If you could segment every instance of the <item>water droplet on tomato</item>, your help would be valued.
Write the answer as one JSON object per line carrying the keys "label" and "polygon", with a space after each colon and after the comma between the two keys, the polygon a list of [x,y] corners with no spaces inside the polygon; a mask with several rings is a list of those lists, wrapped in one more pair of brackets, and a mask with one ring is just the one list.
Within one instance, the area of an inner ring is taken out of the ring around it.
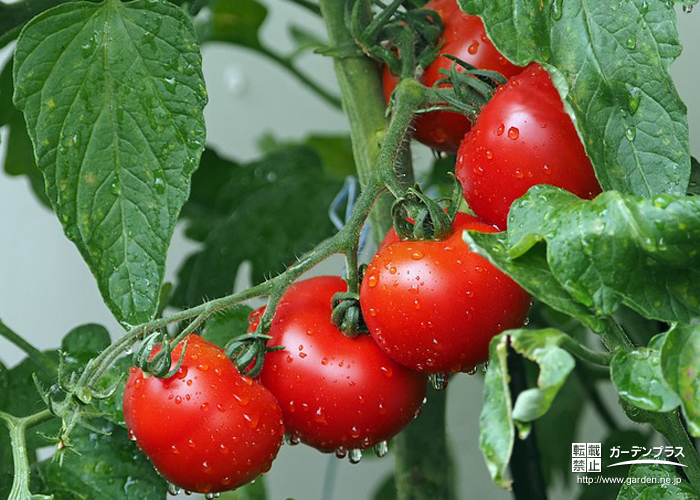
{"label": "water droplet on tomato", "polygon": [[421,308],[420,301],[417,299],[415,299],[414,302],[414,307],[417,311],[418,310]]}
{"label": "water droplet on tomato", "polygon": [[508,136],[511,140],[515,140],[518,139],[519,135],[519,129],[516,127],[510,127],[508,131]]}
{"label": "water droplet on tomato", "polygon": [[222,442],[219,446],[219,452],[222,454],[228,454],[229,452],[229,448],[223,443]]}
{"label": "water droplet on tomato", "polygon": [[253,429],[257,427],[259,420],[259,416],[257,413],[251,412],[250,414],[246,413],[243,414],[243,417],[247,424],[249,428]]}
{"label": "water droplet on tomato", "polygon": [[208,411],[209,407],[209,405],[208,403],[204,403],[200,405],[200,410],[205,412]]}
{"label": "water droplet on tomato", "polygon": [[386,456],[389,450],[387,441],[381,441],[374,445],[373,450],[375,455],[380,458]]}
{"label": "water droplet on tomato", "polygon": [[188,372],[188,368],[185,366],[181,366],[178,370],[175,375],[176,378],[181,379],[185,378],[186,377]]}
{"label": "water droplet on tomato", "polygon": [[245,406],[249,403],[250,399],[249,396],[236,394],[234,393],[233,397],[240,406]]}
{"label": "water droplet on tomato", "polygon": [[209,367],[207,364],[200,364],[196,367],[201,371],[207,371]]}
{"label": "water droplet on tomato", "polygon": [[193,448],[195,448],[195,442],[191,439],[189,439],[187,445],[188,443],[188,447]]}
{"label": "water droplet on tomato", "polygon": [[357,438],[360,436],[360,432],[358,428],[355,426],[354,425],[351,429],[351,435],[353,438]]}
{"label": "water droplet on tomato", "polygon": [[206,461],[203,461],[201,465],[202,468],[205,473],[209,473],[211,472],[211,468],[210,464]]}
{"label": "water droplet on tomato", "polygon": [[412,259],[415,260],[420,260],[424,257],[424,253],[420,251],[414,251],[411,255]]}
{"label": "water droplet on tomato", "polygon": [[323,413],[322,408],[318,408],[314,416],[314,421],[321,424],[326,425],[327,425],[327,421],[324,414]]}
{"label": "water droplet on tomato", "polygon": [[431,374],[429,378],[432,386],[436,391],[442,391],[447,387],[449,379],[447,375],[442,373],[437,373],[435,374]]}
{"label": "water droplet on tomato", "polygon": [[391,367],[385,366],[381,366],[381,370],[386,377],[391,378],[393,374],[393,370]]}
{"label": "water droplet on tomato", "polygon": [[391,275],[393,275],[397,273],[397,268],[393,266],[391,266],[389,270]]}
{"label": "water droplet on tomato", "polygon": [[497,131],[497,135],[502,135],[504,131],[504,124],[502,124],[498,127]]}
{"label": "water droplet on tomato", "polygon": [[383,403],[379,403],[378,406],[378,411],[380,415],[385,415],[386,413],[386,409]]}
{"label": "water droplet on tomato", "polygon": [[375,275],[371,275],[367,277],[368,286],[372,288],[376,286],[378,283],[378,277]]}
{"label": "water droplet on tomato", "polygon": [[478,41],[475,41],[468,46],[468,52],[473,55],[474,54],[478,51],[479,43]]}
{"label": "water droplet on tomato", "polygon": [[132,441],[136,441],[137,439],[133,430],[130,429],[128,432],[128,438]]}
{"label": "water droplet on tomato", "polygon": [[524,176],[523,172],[519,169],[516,169],[514,173],[514,176],[519,179],[522,179]]}
{"label": "water droplet on tomato", "polygon": [[359,464],[362,458],[362,450],[360,449],[352,449],[349,451],[348,458],[350,463],[353,464]]}
{"label": "water droplet on tomato", "polygon": [[182,403],[182,397],[178,395],[178,396],[175,397],[175,403],[179,405],[180,404]]}
{"label": "water droplet on tomato", "polygon": [[547,175],[551,175],[552,173],[551,168],[547,165],[545,164],[543,167],[543,172]]}
{"label": "water droplet on tomato", "polygon": [[486,150],[486,157],[489,161],[490,160],[493,158],[493,152],[490,150]]}
{"label": "water droplet on tomato", "polygon": [[340,446],[335,451],[335,455],[338,459],[342,459],[346,457],[347,453],[346,449],[344,447]]}
{"label": "water droplet on tomato", "polygon": [[299,355],[300,358],[303,359],[308,356],[307,355],[307,354],[303,352],[300,352]]}

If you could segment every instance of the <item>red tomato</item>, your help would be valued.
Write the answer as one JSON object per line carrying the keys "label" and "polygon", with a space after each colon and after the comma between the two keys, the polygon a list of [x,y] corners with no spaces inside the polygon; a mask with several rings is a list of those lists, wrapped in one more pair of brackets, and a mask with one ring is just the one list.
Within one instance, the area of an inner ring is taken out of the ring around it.
{"label": "red tomato", "polygon": [[[501,55],[488,38],[480,18],[461,12],[455,0],[432,0],[426,4],[424,8],[436,11],[442,19],[444,24],[443,45],[440,50],[441,54],[452,55],[480,69],[497,71],[507,78],[520,72],[522,68],[511,63]],[[471,129],[471,123],[464,114],[447,111],[436,111],[419,115],[415,121],[415,139],[435,149],[451,152],[456,152],[463,137]],[[452,65],[452,61],[440,55],[427,67],[421,79],[424,85],[431,86],[444,76],[439,73],[440,69],[449,70]],[[385,96],[388,101],[398,81],[385,66],[383,74],[383,85]]]}
{"label": "red tomato", "polygon": [[526,292],[482,257],[471,251],[462,239],[463,230],[495,232],[494,228],[483,223],[469,215],[460,213],[456,219],[452,235],[443,241],[400,241],[386,246],[375,255],[366,272],[361,286],[360,301],[365,321],[373,337],[388,356],[411,369],[431,373],[447,373],[468,370],[488,359],[488,348],[490,339],[504,330],[521,326],[528,312],[530,299]]}
{"label": "red tomato", "polygon": [[[234,489],[252,480],[269,469],[281,445],[284,429],[281,409],[270,392],[239,373],[235,366],[225,355],[222,349],[194,335],[189,335],[183,362],[176,374],[167,380],[151,376],[145,377],[140,369],[132,367],[125,389],[123,405],[125,419],[129,433],[163,476],[176,485],[191,491],[206,493]],[[173,364],[179,360],[183,342],[172,351]]]}
{"label": "red tomato", "polygon": [[413,419],[423,400],[426,388],[426,377],[403,367],[385,356],[368,334],[351,339],[344,336],[330,321],[331,311],[331,299],[335,293],[347,291],[347,284],[340,277],[324,276],[297,282],[289,288],[280,301],[269,333],[272,337],[269,345],[283,345],[286,349],[268,353],[260,378],[263,384],[275,395],[282,409],[287,431],[304,442],[322,451],[365,448],[391,438]]}
{"label": "red tomato", "polygon": [[583,198],[591,199],[601,192],[593,168],[570,118],[564,110],[561,99],[548,74],[540,65],[533,64],[521,74],[510,79],[506,85],[499,88],[495,95],[483,109],[471,133],[466,136],[460,147],[456,167],[456,174],[462,184],[465,198],[470,207],[481,220],[505,229],[507,224],[508,212],[513,201],[525,194],[535,184],[548,184],[565,189]]}

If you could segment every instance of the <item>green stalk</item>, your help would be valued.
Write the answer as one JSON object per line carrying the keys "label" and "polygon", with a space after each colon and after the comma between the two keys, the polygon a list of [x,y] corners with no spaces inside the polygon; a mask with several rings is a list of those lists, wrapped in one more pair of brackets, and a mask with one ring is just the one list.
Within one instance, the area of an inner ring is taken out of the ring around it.
{"label": "green stalk", "polygon": [[445,431],[446,405],[446,391],[435,391],[431,389],[428,395],[428,401],[423,407],[420,415],[403,431],[394,440],[396,455],[395,475],[397,490],[397,500],[450,500],[455,498],[454,473]]}
{"label": "green stalk", "polygon": [[[385,106],[378,66],[359,51],[355,54],[350,54],[335,58],[334,65],[336,76],[342,95],[343,108],[349,120],[355,161],[360,182],[363,187],[368,183],[375,168],[380,149],[388,123],[385,114]],[[320,8],[326,24],[330,45],[336,48],[355,47],[355,42],[344,21],[345,0],[320,0]],[[378,201],[371,217],[375,241],[379,242],[391,225],[390,210],[392,201],[388,195],[383,195]],[[369,9],[369,3],[364,0],[366,8]]]}
{"label": "green stalk", "polygon": [[41,423],[54,417],[48,410],[44,410],[40,412],[23,418],[18,418],[0,411],[0,420],[4,421],[9,431],[13,458],[14,476],[12,487],[9,495],[8,500],[23,500],[45,498],[51,498],[41,495],[32,495],[29,488],[30,476],[30,467],[26,444],[26,432],[28,428]]}
{"label": "green stalk", "polygon": [[0,319],[0,335],[8,340],[21,349],[39,366],[51,376],[55,375],[58,367],[53,360],[33,346],[23,338],[7,326]]}

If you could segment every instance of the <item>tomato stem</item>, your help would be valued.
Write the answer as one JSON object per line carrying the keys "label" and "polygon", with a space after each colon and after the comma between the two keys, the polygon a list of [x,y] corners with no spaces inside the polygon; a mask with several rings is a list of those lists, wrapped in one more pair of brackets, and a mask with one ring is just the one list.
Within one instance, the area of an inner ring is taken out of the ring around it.
{"label": "tomato stem", "polygon": [[31,495],[29,485],[30,477],[30,469],[29,458],[26,443],[26,430],[31,427],[54,417],[47,408],[46,410],[21,418],[16,417],[0,411],[0,420],[4,421],[9,431],[13,458],[14,472],[14,477],[12,487],[9,495],[8,500],[25,500],[28,498],[50,498],[45,496]]}

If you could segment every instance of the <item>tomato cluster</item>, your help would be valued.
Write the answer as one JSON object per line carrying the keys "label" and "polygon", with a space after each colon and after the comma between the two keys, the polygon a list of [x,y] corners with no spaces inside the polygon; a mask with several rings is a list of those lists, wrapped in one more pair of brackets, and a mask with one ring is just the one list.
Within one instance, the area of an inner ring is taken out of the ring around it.
{"label": "tomato cluster", "polygon": [[[455,170],[466,200],[477,217],[457,212],[449,234],[417,241],[400,238],[394,229],[387,234],[365,272],[359,289],[360,325],[365,325],[370,335],[347,338],[333,322],[334,298],[340,294],[348,300],[346,281],[329,275],[292,283],[278,302],[268,332],[271,344],[282,348],[266,353],[261,375],[255,380],[241,374],[223,350],[192,334],[171,353],[172,363],[182,362],[175,374],[162,380],[133,367],[124,392],[124,415],[130,434],[165,478],[188,490],[208,493],[236,488],[270,469],[285,433],[291,443],[303,442],[322,451],[357,460],[359,451],[374,446],[380,455],[386,451],[386,443],[416,416],[424,400],[428,373],[440,380],[454,372],[471,371],[488,359],[489,340],[504,330],[521,327],[528,313],[531,298],[515,282],[469,248],[462,238],[465,231],[495,232],[506,227],[510,204],[537,183],[553,184],[588,199],[600,192],[592,167],[548,73],[536,64],[523,69],[508,62],[490,42],[479,19],[462,13],[454,0],[433,0],[426,5],[443,18],[445,28],[442,50],[480,68],[498,71],[510,78],[484,107],[474,126],[464,116],[447,110],[424,113],[416,121],[416,138],[437,149],[459,151]],[[424,83],[432,86],[451,62],[440,57],[421,75]],[[249,332],[258,331],[264,307],[249,316]],[[383,80],[388,98],[397,81],[386,69]]]}

